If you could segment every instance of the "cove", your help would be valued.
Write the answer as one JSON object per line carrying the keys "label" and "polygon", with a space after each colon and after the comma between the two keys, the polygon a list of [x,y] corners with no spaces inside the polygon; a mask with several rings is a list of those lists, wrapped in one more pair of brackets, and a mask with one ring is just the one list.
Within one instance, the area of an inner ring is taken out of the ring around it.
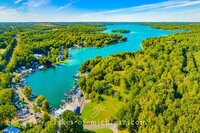
{"label": "cove", "polygon": [[141,44],[141,42],[147,38],[152,37],[156,37],[168,35],[169,34],[174,32],[167,30],[154,29],[148,26],[144,26],[139,24],[131,24],[125,23],[127,24],[118,24],[108,25],[106,26],[107,30],[103,32],[107,33],[111,33],[112,30],[122,29],[126,29],[131,30],[131,33],[122,34],[122,35],[127,37],[128,41],[121,43],[104,47],[102,48],[86,48],[69,50],[69,54],[73,56],[70,60],[63,64],[57,65],[54,67],[49,69],[38,71],[34,73],[29,75],[26,79],[27,83],[27,85],[31,87],[33,92],[39,95],[44,95],[45,97],[49,102],[49,103],[55,107],[59,107],[61,103],[61,99],[65,99],[64,93],[70,91],[73,86],[74,78],[73,80],[73,75],[76,73],[83,62],[89,59],[95,58],[96,56],[100,56],[104,57],[120,52],[131,52],[142,49]]}

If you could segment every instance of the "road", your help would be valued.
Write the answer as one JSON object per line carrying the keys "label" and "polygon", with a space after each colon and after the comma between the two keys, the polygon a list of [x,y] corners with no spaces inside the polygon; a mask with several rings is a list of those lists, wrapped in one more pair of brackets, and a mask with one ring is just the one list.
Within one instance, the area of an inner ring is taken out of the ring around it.
{"label": "road", "polygon": [[81,114],[84,109],[86,105],[86,103],[88,103],[92,101],[90,100],[86,100],[85,94],[82,92],[81,93],[83,94],[83,98],[82,96],[80,105],[81,111],[80,110]]}
{"label": "road", "polygon": [[84,128],[90,130],[101,129],[105,128],[110,129],[114,132],[112,133],[118,133],[118,131],[115,125],[84,125]]}
{"label": "road", "polygon": [[[34,113],[34,109],[32,108],[34,108],[33,103],[28,100],[21,90],[22,89],[20,89],[16,87],[16,90],[15,90],[20,97],[24,99],[24,100],[27,104],[28,109],[29,107],[30,112]],[[42,118],[42,114],[38,112],[39,113],[36,113],[37,116]]]}

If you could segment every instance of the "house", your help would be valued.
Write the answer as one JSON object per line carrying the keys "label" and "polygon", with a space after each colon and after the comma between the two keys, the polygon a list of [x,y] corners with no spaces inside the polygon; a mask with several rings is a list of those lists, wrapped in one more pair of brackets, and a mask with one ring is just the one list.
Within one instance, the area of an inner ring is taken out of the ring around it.
{"label": "house", "polygon": [[21,110],[17,110],[17,117],[20,118],[24,118],[28,116],[29,116],[30,113],[28,109],[19,109]]}
{"label": "house", "polygon": [[22,66],[21,69],[24,70],[27,68],[24,66]]}
{"label": "house", "polygon": [[55,111],[55,116],[58,118],[61,116],[64,111],[69,110],[78,114],[79,116],[80,112],[80,107],[76,105],[77,106],[73,106],[68,104],[63,108],[59,108],[59,109]]}
{"label": "house", "polygon": [[37,62],[33,62],[32,67],[32,69],[35,69],[39,67],[41,65]]}
{"label": "house", "polygon": [[42,57],[44,57],[44,55],[42,54],[34,54],[34,56],[37,60],[38,59]]}
{"label": "house", "polygon": [[57,58],[57,60],[63,60],[64,58],[64,56],[63,55],[59,55]]}
{"label": "house", "polygon": [[8,126],[7,128],[3,130],[3,133],[20,133],[20,129],[17,128],[12,126]]}
{"label": "house", "polygon": [[81,110],[80,106],[77,106],[74,110],[75,113],[79,115],[80,115]]}
{"label": "house", "polygon": [[17,68],[16,72],[19,73],[23,70],[19,67],[20,68]]}

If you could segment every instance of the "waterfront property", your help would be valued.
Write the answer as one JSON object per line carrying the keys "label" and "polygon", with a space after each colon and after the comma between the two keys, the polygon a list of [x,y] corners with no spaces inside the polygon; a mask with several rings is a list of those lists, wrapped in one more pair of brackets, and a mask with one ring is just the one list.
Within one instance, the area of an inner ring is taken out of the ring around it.
{"label": "waterfront property", "polygon": [[78,114],[79,116],[80,114],[80,106],[79,106],[76,104],[65,104],[64,106],[55,111],[55,116],[59,118],[62,114],[64,111],[69,110],[74,112]]}
{"label": "waterfront property", "polygon": [[133,31],[133,33],[125,34],[121,34],[124,36],[128,38],[129,39],[125,42],[101,48],[88,48],[76,49],[76,47],[72,47],[69,51],[70,59],[71,60],[61,65],[58,65],[52,68],[42,71],[38,71],[26,77],[27,85],[31,87],[34,93],[44,95],[46,99],[50,102],[51,105],[58,108],[61,103],[61,99],[63,99],[66,97],[63,94],[67,91],[68,93],[73,86],[74,79],[73,76],[78,70],[81,64],[87,60],[95,57],[98,56],[106,57],[106,56],[120,52],[131,51],[131,52],[142,49],[141,48],[141,42],[147,38],[150,37],[154,36],[155,37],[167,35],[167,34],[172,33],[171,31],[167,31],[158,29],[153,29],[147,26],[143,26],[138,24],[118,24],[114,25],[110,25],[106,26],[107,30],[104,32],[112,34],[111,30],[121,29],[125,29]]}

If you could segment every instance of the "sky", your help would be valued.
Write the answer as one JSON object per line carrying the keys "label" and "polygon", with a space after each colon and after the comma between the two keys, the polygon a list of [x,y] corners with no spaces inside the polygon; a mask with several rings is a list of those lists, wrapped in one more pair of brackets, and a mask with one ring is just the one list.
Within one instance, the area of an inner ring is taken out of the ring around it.
{"label": "sky", "polygon": [[0,22],[200,22],[200,0],[0,0]]}

